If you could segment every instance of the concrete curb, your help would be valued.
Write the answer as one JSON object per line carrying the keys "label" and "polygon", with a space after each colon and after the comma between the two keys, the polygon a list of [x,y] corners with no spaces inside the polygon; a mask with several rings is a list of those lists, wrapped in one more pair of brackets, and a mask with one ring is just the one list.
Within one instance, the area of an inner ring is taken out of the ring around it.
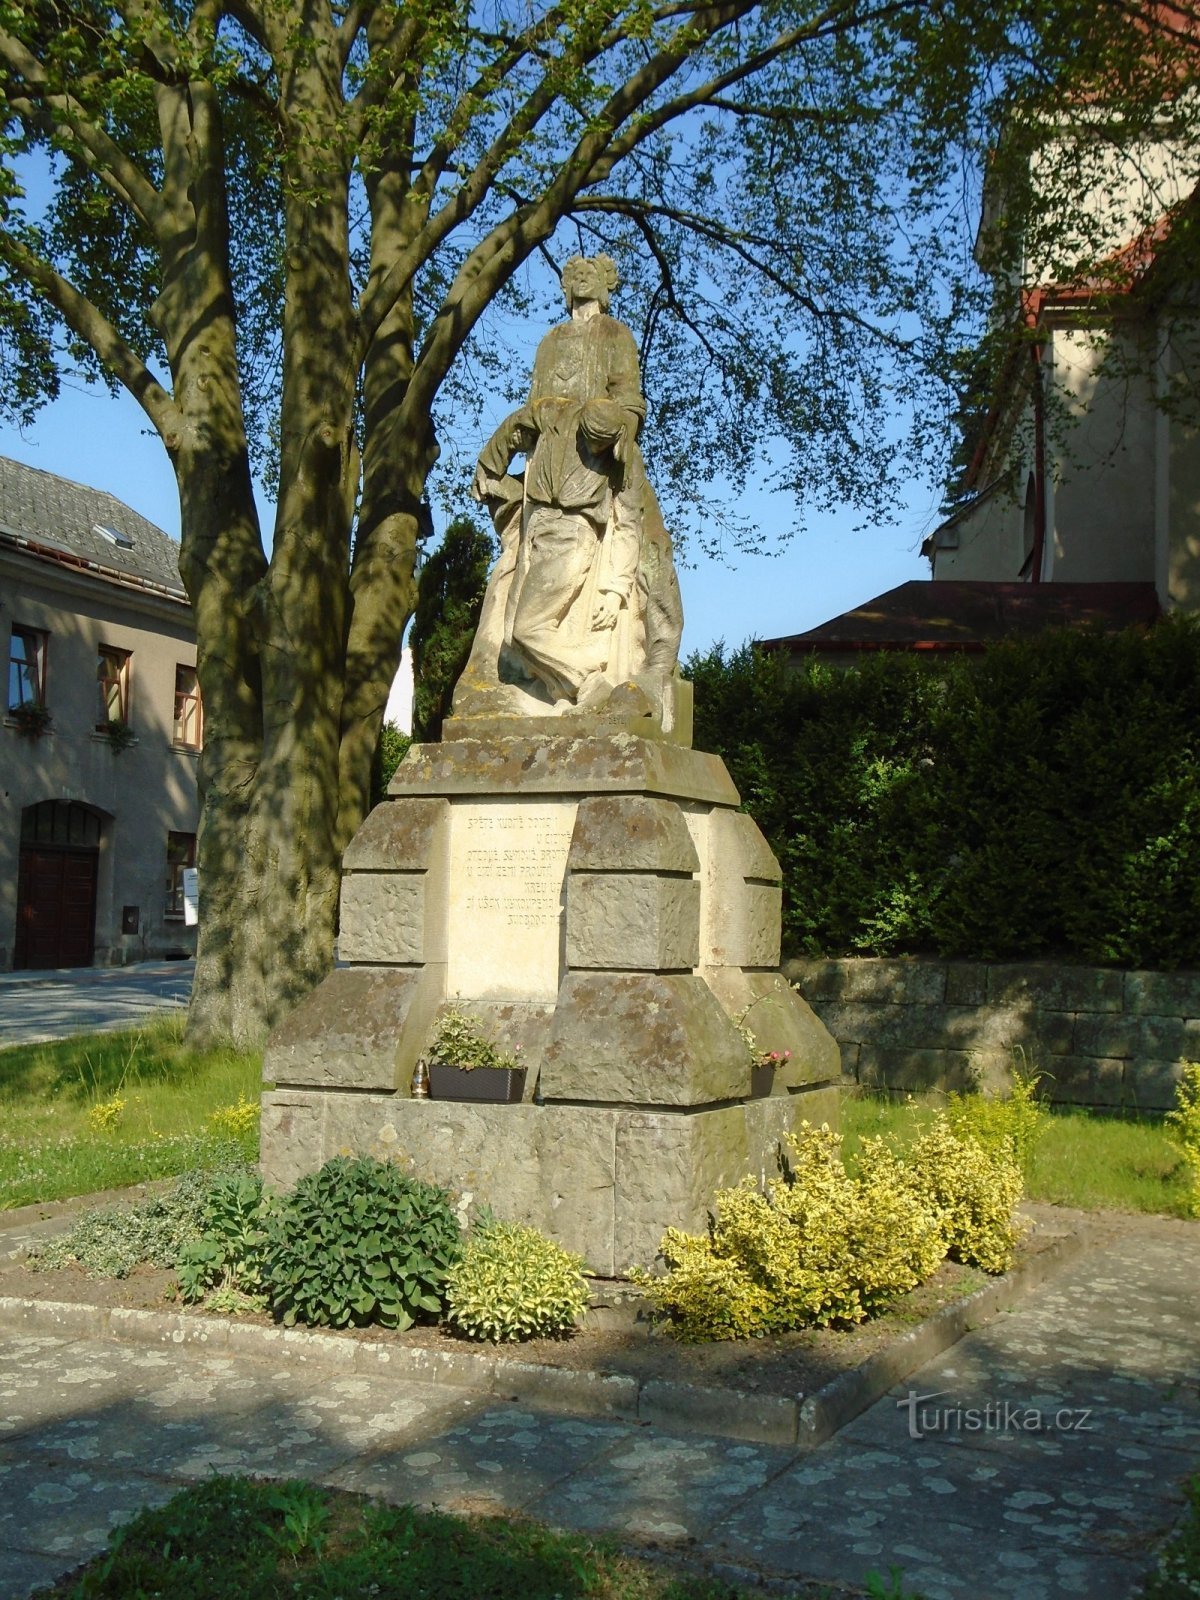
{"label": "concrete curb", "polygon": [[221,1317],[0,1297],[0,1328],[72,1338],[107,1338],[128,1344],[194,1346],[204,1351],[335,1373],[351,1373],[460,1388],[501,1399],[544,1405],[576,1414],[608,1417],[810,1451],[824,1442],[918,1368],[1010,1307],[1083,1250],[1087,1239],[1076,1233],[1061,1236],[1023,1265],[941,1310],[811,1396],[773,1396],[747,1390],[709,1387],[503,1359],[482,1350],[429,1350],[306,1330],[262,1326]]}

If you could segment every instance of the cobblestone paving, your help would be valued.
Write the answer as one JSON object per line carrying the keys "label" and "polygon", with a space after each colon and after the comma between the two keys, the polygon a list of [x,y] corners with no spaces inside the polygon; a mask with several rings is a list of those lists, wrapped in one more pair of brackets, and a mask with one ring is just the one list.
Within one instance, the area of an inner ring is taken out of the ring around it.
{"label": "cobblestone paving", "polygon": [[595,1418],[563,1416],[450,1387],[312,1370],[230,1354],[19,1333],[0,1338],[0,1600],[27,1595],[100,1547],[110,1527],[212,1469],[307,1477],[386,1498],[454,1510],[522,1510],[559,1527],[606,1532],[711,1561],[722,1571],[859,1585],[869,1571],[901,1567],[908,1586],[934,1600],[1125,1599],[1147,1570],[1153,1546],[1180,1513],[1182,1481],[1200,1465],[1200,1227],[1147,1222],[1087,1252],[1013,1312],[968,1337],[812,1454]]}

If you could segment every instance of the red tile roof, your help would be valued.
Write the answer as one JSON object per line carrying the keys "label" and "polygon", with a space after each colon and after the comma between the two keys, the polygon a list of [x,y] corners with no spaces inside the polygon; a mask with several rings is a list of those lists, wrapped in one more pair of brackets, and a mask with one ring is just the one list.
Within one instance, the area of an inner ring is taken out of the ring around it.
{"label": "red tile roof", "polygon": [[1028,636],[1049,627],[1097,627],[1109,631],[1133,625],[1150,625],[1161,613],[1153,583],[992,582],[965,580],[911,580],[804,633],[760,641],[760,648],[795,652],[887,649],[976,650],[1007,638]]}

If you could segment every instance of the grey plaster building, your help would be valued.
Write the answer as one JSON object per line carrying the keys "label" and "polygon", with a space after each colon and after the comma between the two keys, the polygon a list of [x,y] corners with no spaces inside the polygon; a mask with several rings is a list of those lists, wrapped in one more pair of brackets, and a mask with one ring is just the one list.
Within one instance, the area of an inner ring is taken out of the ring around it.
{"label": "grey plaster building", "polygon": [[195,931],[184,922],[183,870],[195,862],[198,757],[203,735],[192,612],[180,579],[177,546],[165,533],[109,494],[0,457],[0,643],[7,651],[7,681],[0,727],[0,969],[119,964],[156,955],[193,953]]}

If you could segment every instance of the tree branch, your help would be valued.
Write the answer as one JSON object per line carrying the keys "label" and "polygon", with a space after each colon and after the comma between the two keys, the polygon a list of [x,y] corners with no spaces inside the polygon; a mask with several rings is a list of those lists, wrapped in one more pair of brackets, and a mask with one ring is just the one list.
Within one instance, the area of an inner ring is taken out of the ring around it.
{"label": "tree branch", "polygon": [[640,217],[661,216],[707,238],[720,247],[728,249],[818,320],[847,322],[868,334],[871,338],[900,353],[910,352],[915,343],[878,327],[850,308],[821,304],[755,254],[748,246],[755,244],[769,249],[771,241],[760,236],[734,233],[696,214],[621,197],[584,196],[571,207],[575,211],[597,211],[628,216],[637,225]]}
{"label": "tree branch", "polygon": [[24,244],[0,230],[0,256],[53,305],[77,336],[84,340],[138,402],[170,451],[183,423],[178,406],[112,324],[52,266]]}
{"label": "tree branch", "polygon": [[[687,12],[692,20],[675,30],[669,41],[625,81],[593,119],[545,193],[544,202],[561,217],[572,197],[588,182],[597,181],[593,171],[612,139],[612,131],[636,113],[649,97],[688,60],[697,47],[753,10],[757,0],[725,0]],[[362,336],[368,343],[404,285],[433,250],[478,208],[492,187],[497,172],[521,139],[527,136],[558,99],[560,91],[547,74],[494,141],[468,178],[398,256],[385,275],[366,288],[360,309]],[[507,219],[479,243],[463,263],[430,335],[432,341],[439,326],[443,332],[460,319],[462,308],[457,298],[495,253],[504,252],[524,227],[524,219]],[[580,67],[601,52],[600,42],[593,50],[579,52]],[[532,241],[529,248],[553,231],[553,226]],[[465,333],[451,340],[456,351]],[[472,325],[481,312],[481,307],[470,318]],[[534,207],[541,215],[543,201]]]}
{"label": "tree branch", "polygon": [[79,142],[84,162],[159,240],[165,219],[161,197],[139,168],[89,116],[71,94],[52,92],[42,65],[16,38],[0,29],[0,59],[23,79],[28,94],[8,98],[11,108],[47,134],[64,122]]}

